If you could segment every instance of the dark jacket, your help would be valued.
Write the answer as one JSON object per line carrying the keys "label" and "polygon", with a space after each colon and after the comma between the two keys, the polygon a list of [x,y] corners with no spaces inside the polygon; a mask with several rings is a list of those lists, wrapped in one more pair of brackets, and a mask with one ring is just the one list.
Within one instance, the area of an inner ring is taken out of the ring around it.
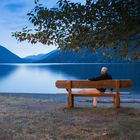
{"label": "dark jacket", "polygon": [[[111,75],[107,73],[108,74],[97,76],[99,77],[93,77],[88,79],[88,80],[93,81],[106,80],[112,79],[112,76]],[[105,89],[101,88],[103,89],[97,89],[100,90],[101,92],[105,92],[106,89],[104,88]],[[112,88],[111,91],[113,90]]]}

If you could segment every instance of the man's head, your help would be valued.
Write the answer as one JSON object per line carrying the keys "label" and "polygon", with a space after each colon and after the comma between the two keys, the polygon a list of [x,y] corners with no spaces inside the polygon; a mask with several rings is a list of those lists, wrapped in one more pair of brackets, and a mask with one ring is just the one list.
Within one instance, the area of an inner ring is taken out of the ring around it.
{"label": "man's head", "polygon": [[107,74],[107,69],[108,71],[107,67],[102,67],[101,70],[101,74],[103,75]]}

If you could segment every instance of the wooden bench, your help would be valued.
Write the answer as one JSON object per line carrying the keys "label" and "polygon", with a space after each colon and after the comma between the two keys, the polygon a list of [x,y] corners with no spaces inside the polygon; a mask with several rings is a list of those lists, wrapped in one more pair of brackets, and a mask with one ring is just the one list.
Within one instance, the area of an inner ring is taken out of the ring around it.
{"label": "wooden bench", "polygon": [[[120,88],[130,88],[132,85],[132,81],[130,80],[108,80],[94,81],[82,80],[84,81],[78,80],[59,80],[57,81],[56,82],[56,87],[59,88],[65,88],[67,90],[68,94],[68,108],[73,108],[74,106],[74,96],[80,96],[91,97],[89,96],[96,97],[113,97],[114,101],[114,106],[115,108],[119,108],[120,106]],[[91,88],[108,88],[106,89],[114,88],[112,89],[116,91],[114,92],[110,92],[106,93],[102,92],[98,93],[90,93],[84,92],[82,93],[77,91],[75,92],[72,91],[73,88],[77,89],[80,88],[86,88],[84,89]]]}

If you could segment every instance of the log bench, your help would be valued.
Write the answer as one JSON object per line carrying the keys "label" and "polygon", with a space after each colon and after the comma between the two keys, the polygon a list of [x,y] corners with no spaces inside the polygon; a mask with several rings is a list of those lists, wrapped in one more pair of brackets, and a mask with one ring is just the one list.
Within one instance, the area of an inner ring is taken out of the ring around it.
{"label": "log bench", "polygon": [[[80,80],[60,80],[56,81],[56,87],[59,88],[65,88],[67,90],[68,94],[68,108],[70,109],[74,107],[74,98],[75,96],[92,97],[113,97],[114,101],[114,106],[115,108],[119,108],[120,106],[120,89],[123,88],[130,88],[132,85],[132,81],[130,80],[104,80],[96,81]],[[83,89],[92,88],[108,88],[106,89],[114,88],[112,89],[116,91],[115,92],[111,92],[105,93],[107,92],[94,93],[90,92],[88,93],[83,91],[82,93],[78,91],[74,91],[73,93],[72,89],[78,89],[81,88],[85,88]]]}

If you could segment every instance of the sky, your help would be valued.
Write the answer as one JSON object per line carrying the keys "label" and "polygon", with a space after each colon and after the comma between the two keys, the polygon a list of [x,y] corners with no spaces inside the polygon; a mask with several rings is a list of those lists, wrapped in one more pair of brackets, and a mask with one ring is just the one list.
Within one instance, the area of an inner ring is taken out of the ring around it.
{"label": "sky", "polygon": [[[30,22],[29,24],[28,18],[26,14],[32,9],[34,8],[34,0],[0,0],[0,41],[0,45],[6,48],[11,51],[17,55],[22,58],[30,55],[45,54],[57,48],[57,47],[53,45],[49,46],[41,44],[42,43],[32,44],[28,43],[27,41],[23,42],[18,42],[15,38],[11,36],[12,34],[10,33],[17,31],[21,31],[22,28],[27,26],[31,27],[32,26]],[[55,7],[58,0],[40,0],[40,4],[41,3],[49,8],[54,7]],[[80,2],[84,3],[86,1],[84,0],[72,0],[70,1],[76,2]]]}

